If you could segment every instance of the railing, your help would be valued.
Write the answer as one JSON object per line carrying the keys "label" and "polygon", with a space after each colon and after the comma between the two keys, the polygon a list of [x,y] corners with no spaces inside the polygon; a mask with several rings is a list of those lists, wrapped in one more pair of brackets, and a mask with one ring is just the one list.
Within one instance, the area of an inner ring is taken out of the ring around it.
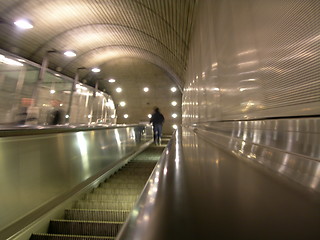
{"label": "railing", "polygon": [[101,91],[97,91],[93,87],[77,82],[76,78],[72,79],[59,73],[47,69],[43,75],[43,79],[39,82],[41,66],[22,58],[9,53],[0,49],[0,125],[37,125],[64,124],[68,123],[75,124],[84,124],[97,123],[112,124],[116,123],[116,116],[115,107],[111,96]]}
{"label": "railing", "polygon": [[84,130],[75,128],[72,132],[39,135],[17,136],[0,138],[1,155],[0,160],[0,187],[1,191],[0,206],[0,239],[4,239],[24,227],[84,188],[106,174],[110,174],[126,162],[128,157],[145,147],[152,142],[152,130],[150,126],[138,125],[128,126],[98,127]]}
{"label": "railing", "polygon": [[[318,225],[320,217],[319,206],[319,171],[320,167],[319,156],[319,119],[297,119],[293,120],[217,123],[206,124],[179,129],[174,135],[149,179],[141,196],[116,240],[124,240],[229,239],[317,239],[320,235]],[[292,148],[298,144],[294,141],[300,141],[300,148]]]}

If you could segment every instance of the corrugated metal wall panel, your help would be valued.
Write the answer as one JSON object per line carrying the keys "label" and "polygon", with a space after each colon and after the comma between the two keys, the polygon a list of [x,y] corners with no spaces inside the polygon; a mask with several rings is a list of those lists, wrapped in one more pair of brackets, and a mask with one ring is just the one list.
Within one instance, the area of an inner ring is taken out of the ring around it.
{"label": "corrugated metal wall panel", "polygon": [[199,9],[190,51],[184,95],[183,114],[186,122],[203,122],[213,120],[223,120],[248,119],[306,115],[320,115],[320,40],[319,36],[320,28],[320,2],[316,0],[303,0],[281,1],[277,0],[265,1],[253,1],[247,0],[239,1],[223,0],[207,1],[199,1]]}

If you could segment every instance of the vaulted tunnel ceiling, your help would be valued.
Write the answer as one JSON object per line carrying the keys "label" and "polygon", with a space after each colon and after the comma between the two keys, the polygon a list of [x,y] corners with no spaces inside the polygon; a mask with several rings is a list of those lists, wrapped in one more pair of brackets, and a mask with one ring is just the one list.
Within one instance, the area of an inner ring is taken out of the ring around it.
{"label": "vaulted tunnel ceiling", "polygon": [[[122,57],[134,57],[143,59],[157,65],[165,71],[178,86],[183,87],[183,77],[187,61],[188,48],[195,12],[197,0],[60,0],[0,0],[1,23],[0,28],[0,44],[2,49],[26,58],[40,64],[46,51],[54,49],[61,51],[71,49],[77,51],[77,57],[68,59],[55,53],[50,58],[49,68],[58,69],[64,74],[73,78],[77,68],[82,67],[90,68],[103,65],[107,62]],[[12,22],[20,18],[27,18],[33,22],[35,28],[21,31],[13,26]],[[83,73],[82,77],[87,76]]]}

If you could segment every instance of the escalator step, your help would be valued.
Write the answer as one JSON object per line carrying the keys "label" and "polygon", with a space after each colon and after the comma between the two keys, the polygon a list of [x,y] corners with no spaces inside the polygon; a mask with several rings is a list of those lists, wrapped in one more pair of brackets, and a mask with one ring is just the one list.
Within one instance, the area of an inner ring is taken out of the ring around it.
{"label": "escalator step", "polygon": [[127,174],[129,173],[130,175],[143,176],[149,176],[152,171],[151,170],[135,171],[131,169],[127,168],[129,169],[124,169],[120,170],[117,174]]}
{"label": "escalator step", "polygon": [[113,177],[117,177],[122,175],[130,173],[130,175],[134,176],[137,179],[142,178],[146,178],[144,177],[148,176],[148,172],[149,174],[153,171],[142,172],[144,173],[140,172],[139,173],[128,170],[129,171],[124,170],[120,170],[120,171],[116,173]]}
{"label": "escalator step", "polygon": [[[107,194],[95,192],[96,193],[86,194],[85,197],[81,200],[86,200],[105,201],[118,201],[131,202],[135,202],[139,196],[139,194],[131,194],[133,195],[126,194],[118,195],[120,194],[113,195],[115,194]],[[141,191],[143,189],[140,189],[140,193]]]}
{"label": "escalator step", "polygon": [[135,204],[157,163],[164,148],[159,146],[149,148],[140,154],[120,169],[108,179],[90,193],[84,195],[83,199],[75,202],[72,209],[65,209],[65,219],[59,220],[51,220],[49,227],[48,234],[38,233],[40,234],[32,234],[30,240],[114,240],[124,222],[125,222]]}
{"label": "escalator step", "polygon": [[137,188],[142,189],[144,187],[145,183],[118,183],[107,182],[100,184],[99,188],[130,188],[135,189]]}
{"label": "escalator step", "polygon": [[114,188],[95,188],[92,193],[109,194],[127,195],[137,195],[141,193],[142,187],[141,189],[119,188],[120,189]]}
{"label": "escalator step", "polygon": [[80,200],[75,203],[75,209],[95,209],[114,210],[131,210],[133,207],[135,203],[136,202],[126,202],[102,201],[84,200]]}
{"label": "escalator step", "polygon": [[98,236],[115,237],[117,234],[123,223],[124,222],[115,222],[93,221],[84,221],[62,220],[51,220],[50,223],[48,233],[71,235],[85,235]]}
{"label": "escalator step", "polygon": [[114,237],[88,236],[72,235],[54,234],[39,233],[35,234],[32,234],[30,240],[113,240],[116,238]]}
{"label": "escalator step", "polygon": [[124,166],[122,167],[124,168],[129,167],[142,168],[154,168],[154,167],[156,164],[156,162],[149,161],[147,160],[148,161],[138,160],[131,160],[135,162],[130,162]]}
{"label": "escalator step", "polygon": [[131,179],[131,178],[127,176],[123,176],[121,177],[109,179],[108,178],[107,183],[133,183],[142,184],[147,182],[148,178],[142,179]]}
{"label": "escalator step", "polygon": [[120,222],[124,222],[126,219],[129,213],[129,211],[120,211],[110,210],[98,210],[78,209],[66,209],[65,212],[65,219],[68,220],[78,220],[99,221],[105,221]]}
{"label": "escalator step", "polygon": [[135,162],[131,162],[130,164],[130,162],[121,168],[121,169],[126,168],[130,168],[141,169],[146,168],[150,169],[155,168],[153,167],[157,164],[152,162],[146,163],[142,161],[137,161]]}
{"label": "escalator step", "polygon": [[118,170],[121,171],[125,170],[129,169],[127,170],[132,170],[138,172],[150,171],[151,170],[155,167],[153,166],[155,165],[149,166],[142,165],[140,166],[136,164],[130,165],[129,164],[124,167]]}
{"label": "escalator step", "polygon": [[147,173],[136,173],[131,171],[127,171],[125,172],[121,172],[121,175],[126,176],[133,176],[137,179],[144,179],[148,177],[149,177],[149,176],[151,172],[151,171]]}

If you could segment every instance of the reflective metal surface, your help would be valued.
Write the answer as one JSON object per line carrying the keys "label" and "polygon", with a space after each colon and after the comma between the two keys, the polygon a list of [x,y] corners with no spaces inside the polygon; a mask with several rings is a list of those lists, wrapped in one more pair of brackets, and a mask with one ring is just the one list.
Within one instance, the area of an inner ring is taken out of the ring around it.
{"label": "reflective metal surface", "polygon": [[[52,57],[52,67],[61,67],[62,73],[72,77],[79,67],[90,67],[103,66],[105,62],[121,57],[134,57],[144,59],[157,65],[166,71],[179,87],[183,86],[183,74],[186,66],[189,40],[197,1],[193,0],[174,1],[168,0],[136,0],[132,1],[124,0],[104,0],[98,1],[76,0],[63,0],[55,1],[39,0],[17,1],[0,0],[0,44],[5,50],[16,53],[30,60],[40,63],[46,51],[54,49],[61,51],[73,49],[78,55],[71,60],[67,60],[57,54]],[[22,31],[16,28],[12,23],[18,18],[27,18],[33,22],[34,28]],[[102,73],[101,79],[110,78],[108,66]]]}
{"label": "reflective metal surface", "polygon": [[209,239],[318,239],[320,235],[319,223],[320,215],[320,194],[298,187],[292,182],[285,181],[265,168],[242,159],[218,147],[189,129],[185,128],[182,131],[178,130],[166,149],[148,182],[141,197],[117,239],[118,240],[144,240]]}
{"label": "reflective metal surface", "polygon": [[211,122],[204,124],[194,125],[195,131],[202,135],[206,139],[216,144],[238,156],[248,160],[262,165],[306,187],[314,190],[320,193],[320,118],[300,118],[298,119],[289,119],[254,121]]}
{"label": "reflective metal surface", "polygon": [[193,123],[216,120],[263,119],[261,118],[313,115],[320,116],[320,70],[319,66],[320,44],[319,32],[320,26],[319,16],[320,8],[320,0],[293,0],[289,1],[281,0],[256,1],[246,0],[237,1],[231,0],[201,0],[198,4],[198,10],[189,55],[183,99],[183,122],[188,123]]}
{"label": "reflective metal surface", "polygon": [[151,129],[144,129],[144,125],[137,125],[135,126],[126,126],[114,128],[105,128],[93,129],[90,131],[78,131],[72,132],[41,135],[0,138],[0,187],[1,191],[0,206],[0,231],[24,216],[25,217],[52,200],[69,191],[78,185],[101,171],[112,167],[120,160],[132,154],[139,149],[141,145],[152,139],[152,134]]}

